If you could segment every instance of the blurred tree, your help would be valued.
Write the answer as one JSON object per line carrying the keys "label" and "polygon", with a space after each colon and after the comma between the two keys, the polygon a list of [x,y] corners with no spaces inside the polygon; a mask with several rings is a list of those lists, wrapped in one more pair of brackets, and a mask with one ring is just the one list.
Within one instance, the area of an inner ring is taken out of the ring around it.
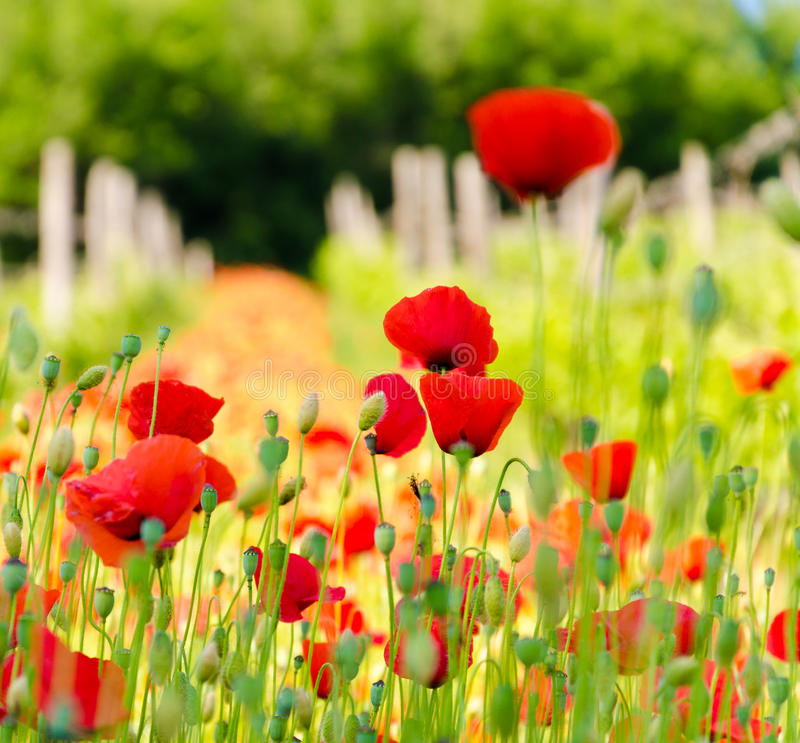
{"label": "blurred tree", "polygon": [[522,84],[553,84],[580,90],[606,103],[619,120],[625,142],[622,160],[655,175],[676,167],[680,142],[694,137],[715,148],[782,104],[797,81],[797,40],[800,36],[800,6],[786,0],[764,0],[758,13],[743,14],[732,0],[425,0],[269,1],[241,0],[0,0],[0,202],[18,205],[35,204],[38,154],[42,141],[59,133],[74,139],[84,169],[95,156],[109,154],[133,168],[143,183],[159,186],[182,215],[187,235],[209,237],[220,261],[262,260],[303,271],[323,230],[322,202],[333,176],[342,169],[356,173],[384,208],[390,200],[389,161],[393,148],[402,143],[439,143],[452,155],[470,146],[463,114],[470,102],[495,88]]}

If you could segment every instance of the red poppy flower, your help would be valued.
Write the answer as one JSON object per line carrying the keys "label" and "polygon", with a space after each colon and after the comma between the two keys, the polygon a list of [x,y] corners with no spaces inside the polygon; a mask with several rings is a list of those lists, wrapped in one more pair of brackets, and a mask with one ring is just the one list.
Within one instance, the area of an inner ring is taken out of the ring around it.
{"label": "red poppy flower", "polygon": [[[785,609],[777,614],[773,619],[768,630],[766,648],[771,655],[783,661],[789,662],[791,646],[790,636],[791,628],[791,610]],[[795,652],[797,660],[800,660],[800,611],[795,621]]]}
{"label": "red poppy flower", "polygon": [[376,436],[376,453],[397,458],[417,447],[426,431],[426,417],[415,390],[399,373],[387,373],[371,378],[366,387],[366,397],[382,391],[385,395],[387,408],[383,416],[374,428]]}
{"label": "red poppy flower", "polygon": [[124,458],[115,459],[101,470],[83,479],[73,479],[66,483],[65,515],[107,566],[119,567],[132,552],[144,550],[140,532],[141,522],[148,518],[159,518],[163,524],[165,532],[160,548],[173,546],[187,535],[193,510],[198,503],[206,478],[206,457],[189,439],[172,435],[162,434],[135,443]]}
{"label": "red poppy flower", "polygon": [[[430,621],[430,630],[427,634],[431,641],[431,647],[435,658],[430,676],[427,680],[423,679],[417,680],[428,688],[437,688],[446,682],[450,674],[447,629],[447,621],[438,617],[429,618],[426,613],[419,621],[419,629],[427,628]],[[396,635],[396,642],[394,672],[404,678],[412,678],[406,662],[407,630],[398,628]],[[392,652],[391,643],[387,641],[384,651],[384,661],[389,667]],[[395,609],[396,624],[399,628],[400,611],[404,600],[400,600]],[[470,635],[468,653],[467,666],[472,665],[472,638]],[[458,641],[454,648],[459,656],[462,651],[464,641]]]}
{"label": "red poppy flower", "polygon": [[459,287],[436,286],[428,289],[413,297],[405,297],[387,311],[384,320],[384,331],[387,338],[401,353],[401,358],[407,365],[413,357],[422,367],[434,371],[448,370],[458,368],[468,374],[481,374],[485,369],[485,365],[495,360],[498,350],[487,310],[469,299],[465,292]]}
{"label": "red poppy flower", "polygon": [[[744,743],[748,741],[755,743],[776,730],[770,722],[761,722],[758,705],[753,705],[750,711],[749,732],[740,722],[736,711],[740,704],[740,697],[737,689],[738,683],[735,677],[729,681],[729,671],[706,658],[703,667],[703,680],[708,690],[714,685],[712,697],[710,721],[711,738],[727,740],[731,743]],[[676,698],[678,710],[685,721],[691,710],[689,698],[691,694],[690,687],[684,686],[677,689]],[[707,729],[710,723],[707,717],[703,722],[703,728]],[[725,717],[729,709],[731,716]]]}
{"label": "red poppy flower", "polygon": [[792,358],[783,351],[775,349],[758,349],[746,356],[730,361],[730,369],[734,384],[738,392],[743,395],[750,395],[760,390],[770,391],[783,374],[790,369],[793,364]]}
{"label": "red poppy flower", "polygon": [[[12,644],[16,644],[16,625],[21,615],[26,612],[39,621],[44,622],[49,615],[52,608],[59,597],[60,593],[58,589],[45,589],[27,581],[16,595],[14,606],[14,611],[12,639]],[[10,616],[11,604],[10,594],[3,590],[0,594],[0,616],[5,618]]]}
{"label": "red poppy flower", "polygon": [[[236,491],[236,483],[228,468],[222,462],[206,454],[205,459],[205,475],[206,483],[214,487],[217,492],[217,503],[219,504],[230,501],[233,497]],[[203,509],[199,503],[195,507],[195,512],[199,512]]]}
{"label": "red poppy flower", "polygon": [[344,535],[344,548],[345,556],[348,556],[371,551],[374,546],[374,531],[379,522],[377,512],[371,508],[362,508],[347,514],[343,525]]}
{"label": "red poppy flower", "polygon": [[438,445],[444,452],[450,452],[453,446],[463,441],[469,442],[473,449],[473,456],[478,456],[495,448],[503,432],[522,402],[523,392],[519,385],[511,379],[469,376],[459,371],[452,371],[444,374],[426,374],[420,381],[420,391]]}
{"label": "red poppy flower", "polygon": [[570,182],[590,168],[615,160],[620,148],[620,136],[614,119],[602,105],[574,92],[544,87],[499,90],[481,99],[469,109],[467,116],[472,133],[473,143],[485,172],[509,189],[521,200],[537,194],[553,197],[561,193]]}
{"label": "red poppy flower", "polygon": [[369,637],[373,644],[383,644],[386,640],[386,634],[373,632],[367,627],[362,610],[352,601],[345,599],[336,606],[332,604],[323,604],[320,613],[319,625],[328,640],[332,641],[346,629],[350,629],[355,635],[365,635]]}
{"label": "red poppy flower", "polygon": [[702,579],[705,574],[707,553],[712,547],[716,545],[716,541],[700,534],[688,538],[682,551],[681,569],[684,576],[688,581],[693,582]]}
{"label": "red poppy flower", "polygon": [[[128,720],[128,712],[124,707],[125,678],[121,669],[109,660],[103,661],[101,674],[99,660],[71,650],[51,632],[42,625],[34,625],[31,630],[30,649],[24,652],[22,663],[12,655],[5,660],[2,670],[2,716],[7,715],[6,698],[16,663],[16,677],[23,675],[28,668],[32,669],[30,693],[36,712],[44,717],[53,736],[60,738],[88,739],[97,734],[106,739],[116,737],[116,726]],[[37,721],[36,715],[26,713],[22,716],[25,723],[35,727]],[[66,730],[61,727],[65,724],[69,725]],[[62,714],[65,706],[68,714]]]}
{"label": "red poppy flower", "polygon": [[[644,598],[630,602],[618,610],[605,612],[599,611],[589,615],[592,629],[602,628],[606,647],[618,665],[620,674],[627,675],[642,673],[650,664],[653,653],[663,634],[648,620],[648,603],[657,600]],[[700,617],[691,607],[675,602],[665,602],[675,609],[673,632],[676,637],[674,656],[689,655],[694,651],[696,625]],[[557,629],[560,650],[566,650],[569,635],[569,652],[576,652],[580,637],[582,619],[574,623],[571,634],[565,627]]]}
{"label": "red poppy flower", "polygon": [[[332,690],[334,677],[332,669],[328,664],[333,664],[337,642],[314,643],[313,652],[309,668],[311,681],[315,688],[317,696],[324,699],[328,698]],[[310,642],[307,638],[302,641],[303,655],[307,663],[309,658]]]}
{"label": "red poppy flower", "polygon": [[[154,434],[171,434],[184,437],[199,443],[210,437],[214,430],[213,417],[220,411],[225,399],[212,397],[200,388],[188,385],[176,380],[162,380],[159,384]],[[155,381],[140,383],[132,389],[129,402],[130,410],[128,426],[135,438],[143,439],[149,436],[153,405]]]}
{"label": "red poppy flower", "polygon": [[633,441],[623,440],[598,444],[592,447],[588,452],[580,450],[567,453],[562,458],[562,462],[576,484],[586,491],[599,503],[624,498],[628,489],[635,461],[637,446]]}
{"label": "red poppy flower", "polygon": [[[320,599],[321,583],[318,571],[307,559],[291,552],[288,556],[288,563],[283,591],[280,598],[279,620],[283,622],[291,623],[303,620],[302,612]],[[327,602],[337,602],[343,600],[346,592],[344,588],[327,586],[322,601]],[[251,547],[259,553],[255,578],[257,587],[259,587],[262,569],[263,552],[257,547]],[[261,597],[262,607],[267,611],[272,611],[273,600],[264,591]]]}

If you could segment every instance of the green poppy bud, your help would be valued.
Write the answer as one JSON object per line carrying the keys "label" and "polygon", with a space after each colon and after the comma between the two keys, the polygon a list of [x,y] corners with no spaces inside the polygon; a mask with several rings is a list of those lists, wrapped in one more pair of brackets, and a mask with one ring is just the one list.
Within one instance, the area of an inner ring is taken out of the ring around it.
{"label": "green poppy bud", "polygon": [[373,432],[369,432],[364,438],[365,445],[368,451],[371,456],[375,456],[377,453],[377,435]]}
{"label": "green poppy bud", "polygon": [[167,683],[171,674],[173,661],[173,650],[171,637],[164,630],[157,630],[153,635],[148,656],[149,660],[149,666],[152,682],[157,685],[163,685]]}
{"label": "green poppy bud", "polygon": [[416,580],[416,571],[413,563],[407,562],[399,564],[397,571],[397,583],[402,593],[409,594],[413,588]]}
{"label": "green poppy bud", "polygon": [[94,600],[94,608],[97,615],[103,622],[109,616],[114,606],[114,592],[111,588],[105,587],[99,587],[95,589]]}
{"label": "green poppy bud", "polygon": [[73,580],[77,572],[77,566],[74,562],[68,561],[64,561],[60,563],[59,571],[59,575],[62,582],[67,583]]}
{"label": "green poppy bud", "polygon": [[21,531],[18,525],[12,521],[8,521],[3,528],[3,539],[10,558],[18,558],[20,554],[22,545],[22,536]]}
{"label": "green poppy bud", "polygon": [[267,472],[272,473],[276,472],[280,466],[287,458],[289,449],[289,441],[283,437],[270,437],[261,440],[259,447],[259,460]]}
{"label": "green poppy bud", "polygon": [[282,717],[288,717],[292,710],[294,698],[293,688],[283,687],[278,694],[276,702],[276,713]]}
{"label": "green poppy bud", "polygon": [[343,721],[341,713],[337,706],[330,706],[324,713],[320,726],[320,730],[322,737],[323,743],[340,743],[343,732]]}
{"label": "green poppy bud", "polygon": [[616,566],[614,557],[610,549],[604,544],[598,552],[595,559],[595,572],[598,579],[606,588],[612,583],[616,570]]}
{"label": "green poppy bud", "polygon": [[613,500],[608,502],[604,509],[604,514],[606,523],[609,529],[614,535],[618,534],[622,526],[625,514],[625,509],[623,503],[618,500]]}
{"label": "green poppy bud", "polygon": [[781,676],[773,676],[767,679],[767,690],[771,701],[776,707],[780,707],[788,698],[790,687],[789,679]]}
{"label": "green poppy bud", "polygon": [[512,506],[511,501],[511,495],[509,491],[505,489],[501,489],[498,494],[497,502],[502,512],[506,515],[510,514]]}
{"label": "green poppy bud", "polygon": [[359,416],[359,429],[362,431],[367,431],[378,423],[385,413],[387,404],[385,393],[380,390],[366,398],[362,404]]}
{"label": "green poppy bud", "polygon": [[383,697],[385,685],[383,680],[378,680],[372,684],[370,692],[370,699],[372,706],[376,709],[381,705]]}
{"label": "green poppy bud", "polygon": [[302,655],[296,655],[293,660],[293,667],[295,671],[299,671],[301,669],[304,662],[304,659]]}
{"label": "green poppy bud", "polygon": [[99,461],[99,451],[97,447],[92,446],[88,446],[83,449],[82,458],[84,468],[87,474],[90,474],[97,465]]}
{"label": "green poppy bud", "polygon": [[385,521],[375,527],[374,534],[374,541],[377,548],[384,556],[388,558],[394,548],[396,539],[395,530],[393,526]]}
{"label": "green poppy bud", "polygon": [[739,466],[732,468],[728,475],[729,484],[731,490],[734,494],[738,495],[744,492],[746,488],[745,481],[743,475],[743,469]]}
{"label": "green poppy bud", "polygon": [[717,661],[722,667],[727,668],[732,664],[738,645],[739,626],[737,621],[728,617],[724,617],[721,622],[717,641],[716,654]]}
{"label": "green poppy bud", "polygon": [[114,351],[111,356],[109,364],[109,368],[111,372],[112,377],[116,376],[123,364],[125,358],[123,354],[118,351]]}
{"label": "green poppy bud", "polygon": [[502,581],[498,575],[492,575],[487,578],[484,595],[485,605],[490,620],[493,626],[500,626],[503,622],[505,611],[505,592],[503,588]]}
{"label": "green poppy bud", "polygon": [[155,610],[155,621],[156,629],[162,630],[166,630],[172,620],[174,611],[171,597],[167,595],[161,597],[156,601]]}
{"label": "green poppy bud", "polygon": [[418,544],[419,552],[424,556],[428,556],[432,554],[432,544],[433,540],[432,533],[432,526],[430,522],[426,522],[421,524],[419,528],[419,539]]}
{"label": "green poppy bud", "polygon": [[605,195],[599,219],[600,230],[607,235],[616,235],[624,226],[634,206],[637,196],[643,189],[643,177],[642,172],[634,168],[625,168],[618,173],[609,186]]}
{"label": "green poppy bud", "polygon": [[142,521],[140,528],[140,536],[145,545],[148,550],[154,550],[161,541],[164,535],[165,531],[163,522],[159,519],[155,517],[151,517]]}
{"label": "green poppy bud", "polygon": [[279,505],[285,505],[292,501],[295,497],[296,493],[302,492],[305,488],[306,484],[306,480],[304,476],[301,476],[299,486],[298,485],[297,477],[293,477],[286,481],[286,482],[279,491]]}
{"label": "green poppy bud", "polygon": [[356,740],[361,724],[359,717],[352,713],[345,718],[343,730],[344,739],[345,743],[356,743]]}
{"label": "green poppy bud", "polygon": [[725,598],[723,595],[719,594],[712,599],[712,611],[716,614],[720,616],[724,613]]}
{"label": "green poppy bud", "polygon": [[561,590],[561,577],[558,570],[559,554],[557,550],[543,541],[538,545],[534,568],[534,574],[537,590],[544,600],[551,602],[556,601]]}
{"label": "green poppy bud", "polygon": [[435,674],[438,656],[428,632],[415,630],[410,632],[406,642],[405,655],[405,663],[409,676],[418,683],[428,684]]}
{"label": "green poppy bud", "polygon": [[220,658],[219,649],[216,643],[212,641],[206,645],[199,655],[196,669],[198,681],[204,683],[213,681],[218,676],[220,665]]}
{"label": "green poppy bud", "polygon": [[448,586],[444,583],[438,580],[431,580],[426,587],[425,592],[425,600],[427,605],[435,616],[443,617],[447,612],[448,608]]}
{"label": "green poppy bud", "polygon": [[240,651],[236,650],[227,655],[223,668],[222,678],[227,688],[231,690],[235,688],[235,683],[240,677],[244,675],[246,668],[244,658]]}
{"label": "green poppy bud", "polygon": [[775,577],[775,571],[771,567],[764,570],[764,580],[765,586],[769,591],[774,583]]}
{"label": "green poppy bud", "polygon": [[279,539],[275,539],[269,546],[268,551],[268,557],[271,568],[276,571],[281,571],[283,569],[287,553],[287,545]]}
{"label": "green poppy bud", "polygon": [[157,739],[162,743],[169,743],[177,738],[182,723],[183,709],[183,701],[175,689],[167,686],[162,693],[154,718],[154,726]]}
{"label": "green poppy bud", "polygon": [[656,407],[660,407],[665,401],[669,392],[669,377],[665,369],[659,365],[654,365],[645,370],[642,379],[642,389],[645,400],[649,402]]}
{"label": "green poppy bud", "polygon": [[664,668],[664,676],[665,680],[671,687],[690,686],[698,675],[700,670],[700,663],[698,659],[690,656],[682,656],[671,660]]}
{"label": "green poppy bud", "polygon": [[763,182],[759,190],[759,196],[767,211],[786,235],[796,242],[800,240],[800,206],[789,188],[779,178],[770,178]]}
{"label": "green poppy bud", "polygon": [[742,472],[742,475],[746,486],[751,489],[755,486],[758,480],[758,468],[750,466],[752,467],[745,467]]}
{"label": "green poppy bud", "polygon": [[748,698],[752,702],[756,702],[760,696],[763,682],[761,661],[757,655],[753,654],[749,656],[742,671],[742,679],[745,692]]}
{"label": "green poppy bud", "polygon": [[428,520],[432,518],[435,512],[435,505],[436,507],[435,499],[428,493],[421,496],[420,505],[423,517]]}
{"label": "green poppy bud", "polygon": [[531,547],[531,539],[530,528],[526,523],[514,533],[509,541],[509,556],[513,564],[523,560],[529,552]]}
{"label": "green poppy bud", "polygon": [[218,569],[215,569],[213,576],[213,582],[214,588],[218,590],[221,586],[224,579],[224,572]]}
{"label": "green poppy bud", "polygon": [[210,516],[216,508],[218,504],[218,494],[216,489],[210,484],[206,484],[201,492],[200,503],[202,509],[207,516]]}
{"label": "green poppy bud", "polygon": [[25,584],[27,577],[27,569],[26,565],[16,558],[10,558],[4,564],[2,570],[2,578],[4,590],[13,597]]}
{"label": "green poppy bud", "polygon": [[547,646],[544,640],[538,638],[528,637],[524,637],[518,639],[514,646],[515,653],[520,661],[527,668],[542,662],[546,656],[547,652]]}
{"label": "green poppy bud", "polygon": [[157,330],[157,339],[159,344],[162,345],[166,342],[170,335],[171,330],[168,326],[164,325],[160,325]]}
{"label": "green poppy bud", "polygon": [[581,418],[580,425],[580,446],[584,449],[589,449],[595,443],[599,428],[599,423],[594,417],[586,415]]}
{"label": "green poppy bud", "polygon": [[112,651],[112,661],[124,671],[127,671],[130,666],[131,654],[131,650],[127,648],[117,648]]}
{"label": "green poppy bud", "polygon": [[44,381],[47,386],[52,386],[58,376],[60,369],[60,359],[53,354],[48,354],[44,359],[41,366],[41,375]]}
{"label": "green poppy bud", "polygon": [[259,556],[258,551],[253,547],[249,547],[243,552],[242,563],[243,570],[247,580],[252,580],[253,577],[257,569]]}
{"label": "green poppy bud", "polygon": [[275,437],[277,433],[279,424],[278,415],[275,411],[270,409],[263,416],[264,423],[267,434],[271,437]]}
{"label": "green poppy bud", "polygon": [[645,247],[648,263],[656,274],[660,274],[666,263],[668,255],[668,247],[664,234],[657,233],[650,236],[646,243]]}
{"label": "green poppy bud", "polygon": [[706,328],[711,326],[716,318],[719,308],[719,297],[712,270],[709,266],[703,265],[695,269],[693,280],[693,288],[691,296],[691,319],[696,328]]}
{"label": "green poppy bud", "polygon": [[698,437],[701,452],[705,461],[708,462],[713,454],[717,444],[719,432],[717,426],[711,423],[707,423],[700,426],[698,430]]}
{"label": "green poppy bud", "polygon": [[303,401],[300,406],[298,413],[298,428],[300,433],[304,435],[310,432],[316,422],[319,412],[319,397],[317,393],[310,393]]}
{"label": "green poppy bud", "polygon": [[49,443],[47,462],[47,468],[56,478],[60,478],[67,470],[72,460],[74,452],[74,441],[71,430],[67,427],[60,427],[54,433]]}
{"label": "green poppy bud", "polygon": [[108,367],[105,365],[94,365],[85,370],[77,380],[76,386],[79,391],[84,391],[92,388],[98,385],[104,380]]}
{"label": "green poppy bud", "polygon": [[123,336],[121,343],[121,352],[125,358],[129,361],[136,357],[141,352],[142,346],[141,338],[137,335],[133,334],[127,334]]}

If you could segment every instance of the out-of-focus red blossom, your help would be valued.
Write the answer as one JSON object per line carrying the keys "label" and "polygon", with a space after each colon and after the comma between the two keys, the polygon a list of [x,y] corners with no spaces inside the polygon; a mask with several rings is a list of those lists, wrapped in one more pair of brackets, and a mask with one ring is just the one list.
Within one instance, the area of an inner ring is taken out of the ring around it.
{"label": "out-of-focus red blossom", "polygon": [[687,580],[693,582],[701,579],[705,576],[707,552],[717,543],[714,540],[703,535],[695,535],[687,539],[682,555],[682,573]]}
{"label": "out-of-focus red blossom", "polygon": [[[739,721],[735,712],[740,703],[740,698],[737,688],[738,684],[735,678],[729,682],[729,671],[706,658],[703,667],[703,680],[710,693],[713,687],[710,723],[711,739],[725,739],[732,743],[744,743],[749,740],[754,743],[774,731],[774,726],[768,722],[761,722],[758,705],[753,705],[750,714],[750,728],[749,732]],[[691,708],[689,699],[691,692],[690,687],[683,686],[677,689],[676,700],[679,713],[685,722],[690,714]],[[703,722],[703,728],[708,731],[709,721],[707,717]],[[731,715],[725,716],[729,710]]]}
{"label": "out-of-focus red blossom", "polygon": [[3,474],[11,470],[12,466],[18,461],[21,460],[21,452],[17,447],[8,444],[0,445],[0,474]]}
{"label": "out-of-focus red blossom", "polygon": [[[67,467],[64,473],[61,477],[61,481],[64,482],[83,472],[82,463],[77,460],[72,460]],[[47,464],[44,462],[36,466],[36,478],[37,488],[42,488],[45,484],[45,478],[47,470]],[[50,487],[49,480],[47,481],[48,487]]]}
{"label": "out-of-focus red blossom", "polygon": [[[291,623],[303,620],[302,612],[320,599],[321,583],[318,571],[308,560],[297,554],[289,553],[284,586],[280,599],[279,619],[283,622]],[[323,602],[338,602],[345,598],[345,588],[327,586],[322,598]],[[256,587],[260,586],[263,558],[263,552],[257,547],[251,547],[259,554],[255,576]],[[273,602],[265,589],[261,596],[262,607],[270,612]],[[266,573],[268,577],[271,568],[268,568]],[[276,576],[276,592],[278,576]]]}
{"label": "out-of-focus red blossom", "polygon": [[427,426],[425,413],[419,401],[416,391],[399,373],[386,373],[372,378],[367,384],[365,394],[369,396],[382,391],[386,398],[386,411],[374,428],[376,436],[376,454],[383,454],[396,458],[401,456],[416,448],[424,435]]}
{"label": "out-of-focus red blossom", "polygon": [[420,391],[437,443],[442,450],[449,453],[456,444],[467,441],[473,449],[473,456],[478,456],[495,448],[502,434],[522,402],[523,392],[519,385],[511,379],[469,376],[457,370],[441,374],[426,374],[420,381]]}
{"label": "out-of-focus red blossom", "polygon": [[[646,670],[651,662],[652,654],[663,635],[649,620],[647,609],[649,602],[658,600],[645,598],[630,602],[618,610],[605,612],[599,611],[590,615],[591,629],[589,637],[593,643],[598,627],[602,629],[605,639],[605,646],[619,667],[619,673],[625,675],[639,674]],[[664,602],[671,604],[675,611],[674,633],[676,637],[674,656],[688,655],[693,652],[695,643],[695,629],[700,616],[691,607],[675,602]],[[557,628],[557,632],[560,650],[566,650],[569,636],[569,652],[576,652],[580,637],[582,618],[574,623],[571,635],[567,628]]]}
{"label": "out-of-focus red blossom", "polygon": [[323,604],[320,611],[319,625],[328,640],[332,641],[346,629],[350,629],[356,635],[368,635],[373,644],[380,645],[386,641],[386,635],[382,633],[373,633],[366,625],[362,611],[353,601],[344,600],[336,606],[332,604]]}
{"label": "out-of-focus red blossom", "polygon": [[[558,550],[563,566],[573,566],[576,560],[582,525],[580,513],[580,499],[573,499],[558,504],[553,508],[544,524],[538,526],[536,530],[548,544]],[[647,542],[652,531],[652,521],[643,513],[627,507],[621,527],[617,537],[621,564],[623,569],[630,554],[639,550]],[[613,543],[613,536],[606,524],[600,509],[593,509],[589,523],[590,527],[601,532],[602,540],[611,547]]]}
{"label": "out-of-focus red blossom", "polygon": [[66,489],[65,513],[84,539],[108,566],[120,567],[132,552],[144,550],[140,532],[142,521],[148,518],[158,518],[164,525],[165,534],[160,544],[161,548],[173,546],[187,535],[193,510],[198,503],[206,478],[206,456],[189,439],[173,435],[162,434],[135,443],[124,458],[115,459],[101,470],[85,478],[67,481]]}
{"label": "out-of-focus red blossom", "polygon": [[[449,663],[447,629],[447,621],[434,616],[429,620],[426,615],[420,621],[427,628],[430,620],[430,629],[427,634],[432,643],[431,648],[435,658],[432,676],[426,681],[418,680],[429,688],[437,688],[446,682],[449,676]],[[397,627],[394,672],[404,678],[412,678],[406,664],[406,657],[407,631],[399,628],[401,610],[404,599],[395,606],[395,618]],[[384,660],[388,668],[391,662],[391,641],[387,641],[384,650]],[[467,666],[472,665],[472,656],[473,642],[470,634],[468,653]],[[461,655],[463,643],[463,639],[456,643],[454,648],[457,652],[457,658]]]}
{"label": "out-of-focus red blossom", "polygon": [[746,356],[730,361],[730,370],[734,384],[738,392],[743,395],[749,395],[759,391],[771,391],[782,375],[792,367],[793,361],[789,355],[779,349],[757,349]]}
{"label": "out-of-focus red blossom", "polygon": [[[164,380],[159,382],[154,433],[170,434],[185,437],[198,444],[210,437],[214,430],[213,418],[220,411],[225,399],[213,397],[201,389],[176,380]],[[131,390],[129,403],[130,411],[128,427],[136,439],[143,439],[149,436],[153,405],[155,381],[140,383]]]}
{"label": "out-of-focus red blossom", "polygon": [[[215,488],[217,492],[217,502],[220,504],[232,500],[236,491],[236,482],[226,465],[213,457],[205,455],[205,474],[206,484],[209,484]],[[197,513],[202,510],[202,506],[198,503],[194,509]]]}
{"label": "out-of-focus red blossom", "polygon": [[[472,585],[471,597],[476,597],[476,587],[480,584],[481,566],[472,556],[467,555],[460,558],[453,567],[452,583],[461,587],[463,594],[460,612],[462,617],[466,614],[468,594]],[[416,579],[411,595],[424,591],[430,581],[439,579],[442,567],[443,555],[439,553],[428,557],[415,559]],[[498,572],[505,593],[507,594],[510,577],[508,573],[501,568]],[[521,592],[517,592],[515,599],[515,617],[521,606],[522,601]],[[488,570],[484,569],[483,580],[485,584],[489,577]],[[473,635],[478,632],[477,620],[473,627]]]}
{"label": "out-of-focus red blossom", "polygon": [[[377,509],[370,506],[361,506],[347,509],[339,529],[334,554],[334,560],[340,557],[336,552],[339,539],[343,538],[344,556],[346,557],[370,551],[374,548],[374,531],[379,522]],[[304,516],[297,519],[295,527],[295,534],[299,536],[311,527],[324,533],[329,539],[332,533],[332,526],[326,520],[312,516]]]}
{"label": "out-of-focus red blossom", "polygon": [[[314,476],[309,476],[309,480],[316,482],[324,478],[340,477],[353,440],[347,436],[344,432],[337,428],[321,425],[317,425],[305,436],[304,447],[310,453],[308,467]],[[351,465],[351,473],[361,473],[364,469],[363,462],[364,450],[357,448]]]}
{"label": "out-of-focus red blossom", "polygon": [[[69,722],[69,729],[61,734],[76,739],[87,739],[97,734],[106,740],[116,736],[116,726],[128,720],[128,712],[124,706],[125,678],[121,668],[109,660],[104,661],[100,672],[99,660],[71,650],[51,632],[42,625],[34,625],[31,630],[30,649],[22,653],[22,662],[16,659],[16,677],[22,676],[30,667],[34,672],[31,678],[31,697],[36,713],[43,715],[48,724]],[[15,668],[15,655],[5,659],[2,670],[2,717],[7,716],[6,698]],[[36,726],[36,717],[25,711],[22,721]],[[63,705],[67,705],[70,713],[63,717],[60,713]]]}
{"label": "out-of-focus red blossom", "polygon": [[[27,611],[34,619],[44,622],[60,595],[59,589],[52,589],[46,590],[39,586],[27,581],[16,595],[14,610],[12,638],[12,644],[16,644],[16,625],[21,615]],[[9,617],[11,599],[9,593],[3,590],[0,594],[0,614],[4,619]]]}
{"label": "out-of-focus red blossom", "polygon": [[[791,643],[791,613],[790,609],[784,609],[774,617],[768,630],[766,648],[771,655],[787,663],[790,659]],[[794,644],[796,660],[800,660],[800,612],[798,612],[795,622],[795,640]]]}
{"label": "out-of-focus red blossom", "polygon": [[485,307],[472,302],[460,287],[437,286],[427,289],[413,297],[405,297],[386,312],[383,325],[386,337],[401,353],[401,361],[407,365],[415,358],[421,367],[434,371],[450,370],[458,368],[470,375],[483,373],[487,364],[495,360],[499,349],[493,335],[490,316]]}
{"label": "out-of-focus red blossom", "polygon": [[[334,677],[332,669],[328,664],[333,664],[336,642],[314,643],[313,651],[309,668],[311,681],[314,685],[318,697],[325,699],[329,696],[332,690]],[[310,643],[309,639],[304,639],[302,643],[304,659],[308,662],[309,657]]]}
{"label": "out-of-focus red blossom", "polygon": [[546,87],[534,87],[499,90],[481,99],[470,107],[467,116],[475,149],[481,160],[484,171],[523,200],[533,195],[557,196],[571,181],[592,167],[612,162],[619,152],[621,141],[616,123],[607,109],[600,104],[576,92]]}
{"label": "out-of-focus red blossom", "polygon": [[562,463],[576,484],[592,496],[594,500],[600,503],[624,498],[628,490],[637,452],[636,442],[625,440],[596,444],[588,451],[572,451],[562,456]]}

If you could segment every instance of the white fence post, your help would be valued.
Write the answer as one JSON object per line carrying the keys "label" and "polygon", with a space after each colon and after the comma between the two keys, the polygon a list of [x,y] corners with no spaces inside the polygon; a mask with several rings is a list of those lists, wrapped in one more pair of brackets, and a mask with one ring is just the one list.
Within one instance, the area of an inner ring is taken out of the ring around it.
{"label": "white fence post", "polygon": [[488,180],[483,173],[478,158],[471,152],[465,152],[457,157],[453,166],[456,215],[456,229],[461,259],[477,274],[486,275],[490,269],[490,234],[492,219],[492,209],[491,192]]}
{"label": "white fence post", "polygon": [[421,152],[421,185],[420,190],[422,213],[422,231],[424,264],[427,269],[446,273],[452,268],[453,258],[453,251],[449,193],[446,163],[442,150],[435,147],[426,147]]}
{"label": "white fence post", "polygon": [[73,149],[65,139],[53,139],[44,145],[41,157],[39,191],[39,260],[41,287],[41,300],[43,320],[48,327],[59,331],[67,326],[71,317],[74,288],[75,262],[75,169]]}
{"label": "white fence post", "polygon": [[689,237],[695,246],[708,255],[714,248],[714,211],[711,181],[711,164],[705,149],[699,142],[687,142],[682,146],[680,156],[680,170],[682,194],[689,224]]}
{"label": "white fence post", "polygon": [[393,154],[391,166],[393,191],[392,224],[395,239],[404,255],[406,264],[413,269],[421,268],[423,260],[421,216],[421,196],[420,192],[421,176],[421,159],[419,150],[411,146],[401,146]]}

